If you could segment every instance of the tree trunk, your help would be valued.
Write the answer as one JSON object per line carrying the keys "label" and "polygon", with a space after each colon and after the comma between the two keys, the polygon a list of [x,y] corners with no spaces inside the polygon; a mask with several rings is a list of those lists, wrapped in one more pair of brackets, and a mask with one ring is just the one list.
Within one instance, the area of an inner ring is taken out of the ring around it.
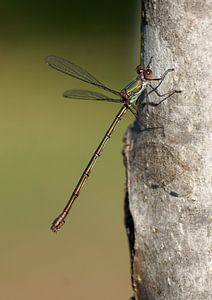
{"label": "tree trunk", "polygon": [[[212,288],[210,259],[211,249],[210,221],[212,202],[212,184],[211,156],[212,142],[210,126],[211,107],[212,69],[212,28],[211,23],[212,15],[211,1],[183,0],[144,0],[142,18],[142,59],[145,66],[153,55],[151,67],[158,78],[167,68],[174,68],[176,71],[169,73],[159,89],[162,93],[174,88],[180,89],[183,93],[174,95],[156,107],[150,106],[148,114],[144,114],[142,105],[138,106],[138,117],[133,127],[129,129],[126,135],[124,153],[127,178],[127,189],[125,206],[126,216],[126,225],[130,243],[132,274],[132,281],[135,299],[140,300],[207,300],[212,299]],[[158,96],[152,92],[150,102],[159,102]]]}

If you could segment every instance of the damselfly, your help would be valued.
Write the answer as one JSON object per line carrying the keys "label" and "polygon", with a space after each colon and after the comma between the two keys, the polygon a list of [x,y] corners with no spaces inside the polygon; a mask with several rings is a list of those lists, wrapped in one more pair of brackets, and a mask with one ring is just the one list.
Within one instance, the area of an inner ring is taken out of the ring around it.
{"label": "damselfly", "polygon": [[[158,93],[158,88],[168,73],[175,69],[169,69],[159,78],[153,78],[153,73],[150,67],[152,57],[150,60],[146,68],[139,64],[136,69],[137,71],[137,76],[119,92],[109,88],[99,81],[92,75],[84,69],[77,65],[63,58],[55,56],[48,56],[45,61],[48,65],[57,70],[67,74],[73,77],[98,87],[115,95],[119,98],[112,98],[100,93],[92,91],[77,89],[72,89],[64,92],[63,96],[67,98],[74,99],[105,101],[119,103],[123,104],[116,116],[90,160],[87,166],[83,172],[71,196],[62,212],[53,222],[51,226],[51,231],[57,232],[65,222],[65,220],[74,202],[79,195],[81,190],[90,174],[97,160],[101,154],[106,144],[110,138],[115,128],[120,121],[123,115],[129,110],[136,116],[136,108],[137,100],[144,91],[146,94],[155,93],[162,99],[155,106],[160,104],[173,94],[181,91],[176,90],[172,90],[164,94]],[[154,88],[151,83],[153,81],[158,81],[157,85]],[[147,87],[151,90],[147,93]]]}

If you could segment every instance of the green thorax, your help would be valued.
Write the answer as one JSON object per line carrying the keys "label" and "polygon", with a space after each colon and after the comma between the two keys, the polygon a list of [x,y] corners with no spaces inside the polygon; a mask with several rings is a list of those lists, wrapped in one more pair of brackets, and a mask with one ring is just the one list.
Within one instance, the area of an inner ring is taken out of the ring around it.
{"label": "green thorax", "polygon": [[145,89],[147,85],[147,82],[144,80],[139,79],[141,78],[137,78],[133,80],[127,85],[126,85],[124,89],[129,97],[130,103],[132,103],[136,101],[141,94]]}

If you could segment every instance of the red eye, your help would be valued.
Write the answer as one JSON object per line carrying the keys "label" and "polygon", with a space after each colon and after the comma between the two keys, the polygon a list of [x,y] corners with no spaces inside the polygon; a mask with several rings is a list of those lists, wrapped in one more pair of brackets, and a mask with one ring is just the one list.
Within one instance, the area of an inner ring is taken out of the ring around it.
{"label": "red eye", "polygon": [[144,75],[145,79],[150,80],[152,79],[152,76],[153,74],[151,69],[147,69],[144,71]]}

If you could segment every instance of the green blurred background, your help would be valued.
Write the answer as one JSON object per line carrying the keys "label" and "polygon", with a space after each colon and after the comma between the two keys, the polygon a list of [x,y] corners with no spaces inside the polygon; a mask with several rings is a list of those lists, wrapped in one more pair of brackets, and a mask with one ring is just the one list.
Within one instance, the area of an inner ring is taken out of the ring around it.
{"label": "green blurred background", "polygon": [[45,56],[52,54],[64,57],[84,67],[111,88],[119,90],[135,76],[135,68],[139,61],[139,1],[114,1],[108,0],[96,1],[10,1],[0,3],[0,29],[1,107],[1,161],[1,213],[0,299],[8,300],[81,299],[104,300],[128,299],[131,294],[129,251],[124,225],[124,213],[123,209],[125,180],[122,154],[122,138],[133,117],[129,114],[123,119],[105,150],[80,196],[75,204],[66,224],[58,234],[53,234],[49,229],[51,223],[61,210],[68,199],[91,155],[120,107],[116,104],[68,100],[62,98],[63,91],[72,88],[91,88],[87,85],[49,68],[44,62]]}

